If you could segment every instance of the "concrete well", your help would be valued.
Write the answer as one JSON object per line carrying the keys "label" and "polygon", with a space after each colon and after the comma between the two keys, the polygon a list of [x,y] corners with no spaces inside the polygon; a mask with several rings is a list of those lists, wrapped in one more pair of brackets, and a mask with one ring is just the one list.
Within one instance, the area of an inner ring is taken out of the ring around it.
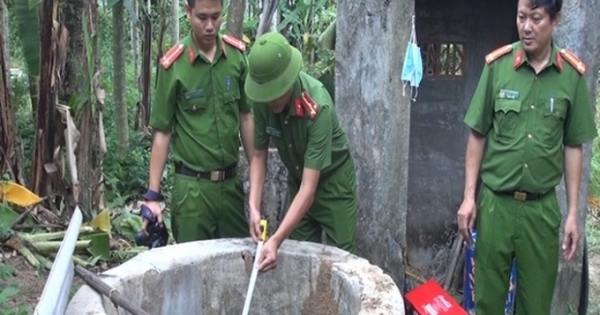
{"label": "concrete well", "polygon": [[[256,247],[250,239],[221,239],[180,244],[153,250],[143,253],[121,265],[101,274],[102,279],[126,298],[153,315],[201,314],[206,315],[230,315],[241,314],[250,277],[246,270],[242,254],[245,250],[254,253]],[[286,240],[278,251],[278,267],[274,270],[258,275],[249,314],[294,314],[327,315],[331,314],[350,315],[354,314],[401,315],[405,313],[403,299],[399,290],[391,278],[366,260],[335,248],[319,244]],[[118,313],[110,301],[86,285],[79,289],[69,303],[66,315],[95,314],[126,314],[122,309]]]}

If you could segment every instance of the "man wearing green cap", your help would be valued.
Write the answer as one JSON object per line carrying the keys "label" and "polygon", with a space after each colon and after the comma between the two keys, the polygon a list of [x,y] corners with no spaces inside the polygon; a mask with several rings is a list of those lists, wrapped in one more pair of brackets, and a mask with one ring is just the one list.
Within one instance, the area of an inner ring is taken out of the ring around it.
{"label": "man wearing green cap", "polygon": [[236,172],[236,166],[239,159],[239,132],[249,162],[252,155],[253,118],[243,90],[243,86],[247,71],[247,62],[244,43],[234,37],[218,35],[222,16],[222,0],[187,0],[185,8],[192,32],[164,55],[159,65],[155,99],[153,103],[150,124],[154,130],[154,137],[150,165],[149,188],[145,196],[146,204],[161,222],[161,210],[156,202],[163,199],[159,189],[169,147],[172,146],[175,171],[171,203],[171,225],[174,238],[177,243],[224,237],[248,237],[248,225],[244,209],[244,196],[242,183]]}
{"label": "man wearing green cap", "polygon": [[325,231],[328,243],[352,253],[356,251],[355,232],[357,205],[354,161],[349,151],[347,138],[338,118],[332,99],[322,83],[300,70],[303,62],[300,52],[295,48],[278,32],[268,32],[257,39],[248,57],[249,73],[245,83],[245,91],[248,99],[254,102],[254,120],[255,124],[254,141],[255,153],[252,159],[250,171],[250,233],[256,241],[260,232],[259,225],[263,187],[265,179],[269,139],[273,140],[288,171],[289,194],[292,200],[286,215],[278,229],[264,245],[259,267],[262,272],[276,267],[277,249],[286,238],[304,241],[320,242],[321,230]]}

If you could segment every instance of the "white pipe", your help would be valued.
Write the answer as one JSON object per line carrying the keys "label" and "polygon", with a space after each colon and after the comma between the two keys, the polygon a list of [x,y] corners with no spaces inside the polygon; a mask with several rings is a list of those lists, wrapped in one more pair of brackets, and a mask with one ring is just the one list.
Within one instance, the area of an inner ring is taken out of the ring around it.
{"label": "white pipe", "polygon": [[82,214],[78,206],[75,209],[67,230],[53,264],[42,294],[34,312],[35,315],[63,315],[65,312],[74,275],[74,265],[72,259],[76,243],[82,223]]}

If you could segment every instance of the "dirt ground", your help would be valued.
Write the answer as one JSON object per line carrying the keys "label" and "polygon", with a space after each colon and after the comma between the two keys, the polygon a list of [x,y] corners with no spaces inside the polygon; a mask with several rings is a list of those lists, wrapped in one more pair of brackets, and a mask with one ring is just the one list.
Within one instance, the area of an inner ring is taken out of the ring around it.
{"label": "dirt ground", "polygon": [[13,287],[19,289],[19,293],[9,298],[3,306],[14,311],[16,313],[21,312],[25,313],[27,309],[33,310],[42,292],[48,273],[46,270],[36,270],[19,255],[12,251],[7,251],[0,248],[0,265],[12,266],[14,270],[12,276],[7,275],[0,280],[0,288],[4,288]]}
{"label": "dirt ground", "polygon": [[[0,246],[0,267],[5,266],[11,266],[14,270],[13,274],[5,277],[0,277],[0,292],[5,288],[11,287],[19,289],[18,293],[7,300],[3,306],[0,302],[0,308],[10,312],[7,314],[31,314],[38,302],[49,274],[49,270],[42,268],[37,270],[33,267],[23,258],[14,251]],[[84,282],[76,276],[73,280],[71,293],[74,293]]]}

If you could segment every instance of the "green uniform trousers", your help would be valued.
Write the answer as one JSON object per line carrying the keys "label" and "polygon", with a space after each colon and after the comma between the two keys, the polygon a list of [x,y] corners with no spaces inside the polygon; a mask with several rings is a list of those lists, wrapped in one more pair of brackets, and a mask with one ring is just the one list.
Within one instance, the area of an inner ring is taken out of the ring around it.
{"label": "green uniform trousers", "polygon": [[213,182],[209,180],[174,173],[174,180],[171,207],[171,224],[173,236],[177,243],[220,238],[238,238],[249,237],[249,228],[244,209],[244,199],[243,186],[241,180],[238,176],[218,182]]}
{"label": "green uniform trousers", "polygon": [[[352,253],[356,253],[356,231],[357,209],[356,182],[353,158],[349,158],[338,170],[336,173],[321,181],[317,188],[315,198],[311,207],[291,234],[289,239],[321,243],[321,234],[325,230],[327,244],[334,246]],[[292,180],[288,182],[289,186],[289,193],[292,198],[298,193],[300,185],[299,181]]]}
{"label": "green uniform trousers", "polygon": [[549,315],[550,311],[558,268],[560,250],[559,245],[559,231],[562,216],[554,190],[537,200],[518,201],[510,195],[493,192],[483,184],[480,192],[477,222],[477,236],[475,252],[475,278],[474,282],[476,310],[476,315],[504,315],[505,304],[509,288],[509,278],[512,257],[516,260],[517,271],[516,292],[516,315]]}

